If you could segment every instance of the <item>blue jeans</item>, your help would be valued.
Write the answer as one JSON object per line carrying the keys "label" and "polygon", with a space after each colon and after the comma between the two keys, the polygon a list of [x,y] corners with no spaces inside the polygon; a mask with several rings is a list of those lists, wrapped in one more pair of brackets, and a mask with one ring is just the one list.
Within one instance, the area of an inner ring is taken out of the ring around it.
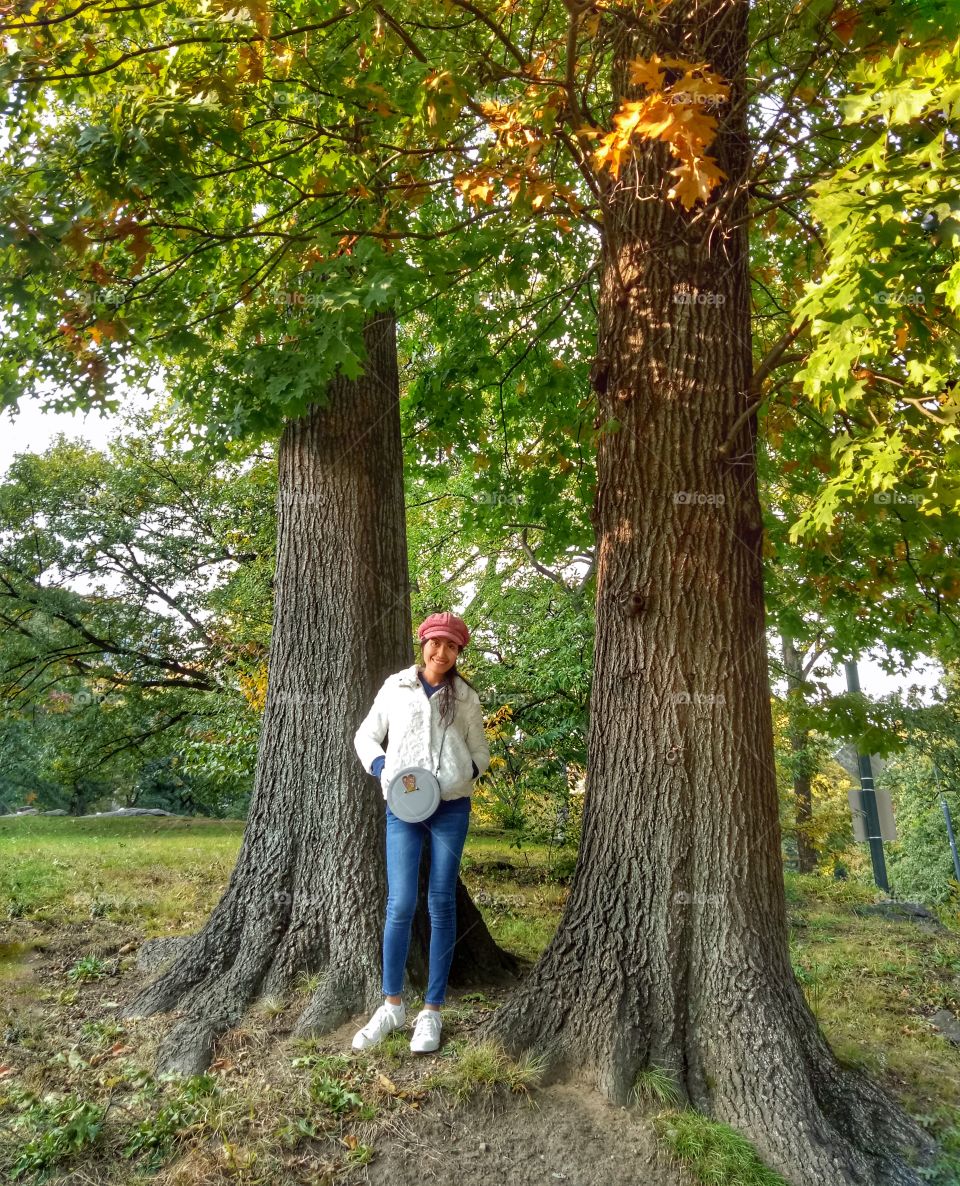
{"label": "blue jeans", "polygon": [[383,991],[385,996],[401,995],[412,925],[417,901],[419,871],[424,837],[430,835],[430,863],[428,901],[430,924],[429,975],[424,1004],[443,1005],[456,937],[456,884],[472,806],[470,796],[442,801],[433,815],[420,823],[410,823],[400,819],[387,807],[386,861],[387,865],[388,895],[383,942]]}

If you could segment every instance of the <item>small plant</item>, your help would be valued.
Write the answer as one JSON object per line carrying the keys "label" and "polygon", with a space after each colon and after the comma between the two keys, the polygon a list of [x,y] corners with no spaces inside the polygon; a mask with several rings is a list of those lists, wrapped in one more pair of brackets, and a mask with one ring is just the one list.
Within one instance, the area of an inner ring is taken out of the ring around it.
{"label": "small plant", "polygon": [[318,972],[309,973],[301,972],[294,983],[294,991],[302,993],[313,994],[320,986],[322,979],[322,973]]}
{"label": "small plant", "polygon": [[286,1003],[283,998],[278,995],[269,995],[262,998],[257,1002],[256,1009],[264,1016],[270,1018],[278,1016],[283,1013],[286,1008]]}
{"label": "small plant", "polygon": [[35,1134],[26,1141],[9,1170],[13,1180],[29,1173],[37,1174],[60,1164],[96,1143],[101,1133],[103,1121],[108,1105],[95,1104],[71,1094],[62,1098],[46,1096],[41,1100],[29,1095],[22,1099],[25,1105],[13,1127]]}
{"label": "small plant", "polygon": [[93,955],[89,955],[82,958],[72,967],[66,973],[67,978],[73,982],[87,982],[100,979],[108,974],[108,966],[107,962]]}
{"label": "small plant", "polygon": [[216,1078],[208,1073],[185,1080],[173,1097],[140,1123],[122,1151],[125,1158],[147,1155],[147,1170],[155,1170],[165,1161],[177,1144],[181,1143],[191,1131],[201,1131],[206,1127],[211,1103],[218,1093]]}
{"label": "small plant", "polygon": [[702,1181],[713,1186],[787,1186],[783,1178],[763,1164],[751,1143],[729,1126],[711,1120],[692,1110],[662,1112],[652,1120],[658,1139],[672,1156]]}
{"label": "small plant", "polygon": [[368,1164],[372,1158],[374,1150],[372,1146],[359,1143],[349,1149],[346,1160],[351,1166],[359,1166]]}
{"label": "small plant", "polygon": [[655,1065],[638,1071],[631,1092],[631,1100],[638,1105],[644,1102],[655,1102],[670,1107],[676,1107],[682,1101],[682,1094],[673,1075],[665,1068]]}
{"label": "small plant", "polygon": [[121,1024],[111,1020],[104,1021],[94,1020],[83,1022],[80,1029],[81,1038],[84,1043],[97,1047],[112,1043],[125,1036],[127,1031]]}
{"label": "small plant", "polygon": [[363,1099],[354,1092],[349,1091],[340,1080],[333,1078],[325,1074],[314,1077],[310,1084],[309,1091],[312,1100],[337,1115],[341,1115],[355,1108],[363,1108]]}
{"label": "small plant", "polygon": [[276,1137],[283,1147],[290,1149],[296,1148],[305,1138],[317,1139],[320,1131],[316,1125],[305,1117],[300,1116],[290,1119],[286,1119],[276,1131]]}

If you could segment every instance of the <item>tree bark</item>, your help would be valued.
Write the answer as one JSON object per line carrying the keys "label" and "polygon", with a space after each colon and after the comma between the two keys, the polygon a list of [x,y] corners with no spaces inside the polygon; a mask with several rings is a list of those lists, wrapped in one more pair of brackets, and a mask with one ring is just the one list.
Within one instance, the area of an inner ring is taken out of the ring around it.
{"label": "tree bark", "polygon": [[796,833],[798,857],[798,869],[802,874],[815,871],[818,854],[809,837],[809,829],[813,819],[812,798],[812,773],[809,756],[810,733],[800,724],[798,711],[805,701],[802,661],[793,639],[784,633],[781,637],[783,662],[787,681],[788,734],[793,758],[793,778]]}
{"label": "tree bark", "polygon": [[615,1103],[627,1103],[638,1072],[657,1066],[671,1073],[688,1104],[746,1134],[767,1164],[796,1186],[920,1183],[903,1151],[927,1158],[934,1146],[925,1133],[869,1079],[837,1065],[793,974],[789,954],[766,649],[755,448],[756,414],[742,421],[729,457],[720,448],[752,399],[746,184],[749,151],[744,88],[748,6],[745,0],[676,0],[646,19],[636,4],[604,10],[614,40],[613,103],[644,93],[628,85],[627,63],[640,55],[705,62],[733,85],[711,152],[729,179],[708,203],[688,211],[665,197],[675,163],[664,144],[645,142],[605,192],[596,383],[600,423],[620,422],[600,437],[594,514],[598,553],[596,645],[590,716],[588,779],[580,847],[569,898],[556,932],[529,977],[487,1023],[486,1034],[515,1055],[531,1049],[548,1054],[555,1075],[581,1075]]}
{"label": "tree bark", "polygon": [[[394,318],[383,314],[364,329],[368,355],[364,375],[354,381],[338,378],[330,384],[328,403],[287,424],[279,445],[278,544],[268,682],[252,800],[239,856],[225,892],[201,931],[185,943],[172,944],[173,962],[126,1005],[125,1016],[146,1016],[175,1009],[179,1018],[158,1050],[158,1069],[194,1075],[209,1066],[216,1039],[239,1020],[257,996],[287,993],[301,972],[319,972],[321,981],[294,1030],[300,1036],[328,1030],[382,1002],[382,935],[386,904],[385,805],[378,782],[359,767],[351,738],[386,675],[413,661]],[[458,940],[450,983],[488,982],[517,973],[517,960],[496,946],[461,882],[458,886]],[[425,860],[408,968],[410,982],[425,988],[429,938],[425,899],[429,865]]]}

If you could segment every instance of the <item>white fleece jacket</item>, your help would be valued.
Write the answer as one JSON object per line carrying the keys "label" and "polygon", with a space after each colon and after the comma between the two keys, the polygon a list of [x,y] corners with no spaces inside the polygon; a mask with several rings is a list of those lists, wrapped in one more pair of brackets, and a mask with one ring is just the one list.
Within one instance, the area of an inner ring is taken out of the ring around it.
{"label": "white fleece jacket", "polygon": [[[458,676],[455,680],[455,714],[452,722],[440,722],[440,690],[428,697],[417,677],[417,665],[413,665],[387,677],[376,696],[373,705],[355,733],[354,747],[365,770],[370,771],[373,760],[384,754],[385,761],[380,780],[384,800],[391,778],[401,769],[408,766],[422,766],[437,774],[442,799],[453,799],[471,795],[473,790],[472,768],[475,763],[480,775],[490,767],[490,753],[484,730],[482,709],[479,694]],[[388,750],[382,747],[388,733]]]}

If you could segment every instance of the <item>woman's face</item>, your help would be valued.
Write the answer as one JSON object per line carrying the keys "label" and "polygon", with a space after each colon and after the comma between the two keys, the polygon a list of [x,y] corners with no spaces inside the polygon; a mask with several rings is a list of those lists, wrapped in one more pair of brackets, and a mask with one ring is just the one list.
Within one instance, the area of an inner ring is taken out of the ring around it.
{"label": "woman's face", "polygon": [[425,641],[423,648],[424,663],[438,673],[446,672],[454,664],[460,649],[457,644],[448,639],[442,638],[430,638]]}

